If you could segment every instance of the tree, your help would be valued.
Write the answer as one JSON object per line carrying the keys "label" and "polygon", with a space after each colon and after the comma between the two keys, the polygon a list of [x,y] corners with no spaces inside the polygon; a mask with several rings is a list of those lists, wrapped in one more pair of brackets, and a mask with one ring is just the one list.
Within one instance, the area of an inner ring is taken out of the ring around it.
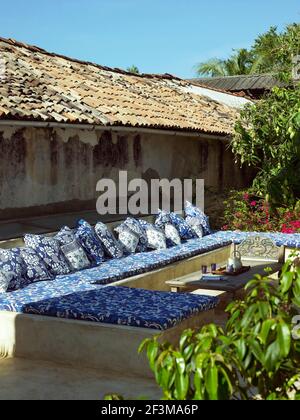
{"label": "tree", "polygon": [[232,149],[241,164],[247,164],[257,169],[258,173],[253,182],[254,192],[260,196],[265,196],[267,200],[274,208],[283,204],[293,206],[300,197],[300,85],[292,89],[275,87],[269,96],[255,104],[246,106],[242,111],[240,118],[235,127],[235,134],[231,143]]}
{"label": "tree", "polygon": [[227,59],[223,60],[216,58],[200,64],[196,68],[197,75],[220,76],[269,73],[277,73],[282,79],[283,76],[291,78],[292,58],[295,55],[300,54],[300,24],[294,23],[287,26],[284,31],[279,33],[277,27],[273,26],[264,34],[258,36],[254,42],[253,46],[249,49],[241,49],[237,50]]}
{"label": "tree", "polygon": [[140,74],[140,72],[137,66],[133,65],[131,66],[126,69],[128,72],[136,74]]}
{"label": "tree", "polygon": [[252,73],[253,63],[253,54],[246,49],[238,49],[229,59],[223,60],[215,58],[207,61],[198,65],[196,70],[198,75],[219,76],[228,76],[233,75],[248,74]]}

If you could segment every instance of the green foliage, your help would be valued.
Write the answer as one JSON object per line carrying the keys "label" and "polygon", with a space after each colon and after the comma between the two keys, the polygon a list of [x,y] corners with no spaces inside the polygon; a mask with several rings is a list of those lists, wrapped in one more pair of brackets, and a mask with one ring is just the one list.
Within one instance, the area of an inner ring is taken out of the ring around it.
{"label": "green foliage", "polygon": [[277,207],[273,210],[268,202],[255,194],[253,188],[246,191],[231,191],[224,202],[223,230],[259,231],[263,232],[278,231],[285,233],[300,233],[300,202],[298,201],[296,205],[291,208],[285,207]]}
{"label": "green foliage", "polygon": [[270,72],[278,74],[280,79],[286,82],[289,82],[291,78],[292,61],[292,57],[300,53],[300,24],[294,23],[287,26],[285,30],[279,34],[276,27],[271,27],[268,32],[259,36],[255,41],[252,51],[256,58],[255,63],[255,71],[259,73],[266,73]]}
{"label": "green foliage", "polygon": [[209,60],[198,65],[196,69],[198,75],[219,76],[224,76],[250,74],[271,73],[278,74],[280,80],[287,82],[291,81],[292,59],[293,55],[300,54],[300,24],[294,23],[287,26],[283,32],[279,32],[275,26],[271,27],[268,32],[258,36],[254,42],[254,44],[249,50],[245,49],[235,50],[233,54],[227,59],[222,60],[217,58]]}
{"label": "green foliage", "polygon": [[126,69],[128,72],[136,74],[140,74],[140,72],[137,66],[133,65],[131,66]]}
{"label": "green foliage", "polygon": [[221,76],[235,75],[248,74],[252,73],[253,61],[253,54],[246,49],[237,49],[234,53],[230,58],[223,60],[215,58],[199,64],[196,69],[198,75]]}
{"label": "green foliage", "polygon": [[269,96],[253,105],[247,106],[241,113],[240,118],[235,127],[235,134],[231,144],[233,151],[242,164],[247,164],[256,168],[258,173],[252,185],[257,195],[264,196],[274,207],[284,203],[292,206],[300,196],[300,89],[299,85],[292,89],[275,87]]}
{"label": "green foliage", "polygon": [[224,330],[213,324],[204,327],[199,331],[186,330],[182,335],[178,347],[159,342],[158,338],[145,340],[139,350],[146,351],[152,371],[158,384],[163,392],[163,398],[169,400],[207,400],[250,399],[300,399],[300,342],[292,338],[292,318],[300,309],[300,269],[290,260],[284,266],[277,286],[267,277],[257,276],[246,286],[247,292],[244,300],[233,302],[227,309],[229,319]]}

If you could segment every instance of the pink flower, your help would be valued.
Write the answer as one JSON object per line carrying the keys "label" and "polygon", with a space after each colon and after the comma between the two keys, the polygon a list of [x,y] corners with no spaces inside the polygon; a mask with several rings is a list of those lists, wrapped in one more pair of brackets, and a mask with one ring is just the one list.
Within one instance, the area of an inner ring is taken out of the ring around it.
{"label": "pink flower", "polygon": [[250,194],[246,193],[243,195],[243,199],[246,201],[250,200],[249,199],[249,195]]}
{"label": "pink flower", "polygon": [[250,206],[254,207],[258,204],[257,203],[256,201],[252,201],[250,204]]}

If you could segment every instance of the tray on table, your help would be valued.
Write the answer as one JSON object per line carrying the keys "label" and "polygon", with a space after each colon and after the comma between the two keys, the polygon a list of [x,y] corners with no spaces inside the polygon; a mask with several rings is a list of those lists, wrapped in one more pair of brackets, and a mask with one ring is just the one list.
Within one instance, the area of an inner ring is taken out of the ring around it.
{"label": "tray on table", "polygon": [[246,272],[250,271],[251,267],[252,266],[244,266],[237,270],[232,272],[228,272],[226,268],[227,267],[222,267],[216,270],[212,271],[212,274],[217,275],[218,275],[237,276]]}

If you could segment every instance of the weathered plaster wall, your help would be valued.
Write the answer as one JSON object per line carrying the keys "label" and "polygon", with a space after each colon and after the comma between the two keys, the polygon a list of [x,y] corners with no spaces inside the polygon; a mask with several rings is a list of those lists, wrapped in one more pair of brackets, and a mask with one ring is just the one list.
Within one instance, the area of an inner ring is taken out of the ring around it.
{"label": "weathered plaster wall", "polygon": [[115,133],[99,131],[0,127],[0,219],[16,218],[56,212],[94,209],[97,196],[96,189],[96,182],[103,177],[117,179],[119,170],[127,170],[129,179],[142,176],[146,179],[155,178],[181,178],[195,176],[205,179],[205,185],[221,191],[225,188],[245,186],[249,177],[234,164],[231,152],[226,149],[226,143],[218,138],[210,140],[199,139],[194,137],[128,133]]}

